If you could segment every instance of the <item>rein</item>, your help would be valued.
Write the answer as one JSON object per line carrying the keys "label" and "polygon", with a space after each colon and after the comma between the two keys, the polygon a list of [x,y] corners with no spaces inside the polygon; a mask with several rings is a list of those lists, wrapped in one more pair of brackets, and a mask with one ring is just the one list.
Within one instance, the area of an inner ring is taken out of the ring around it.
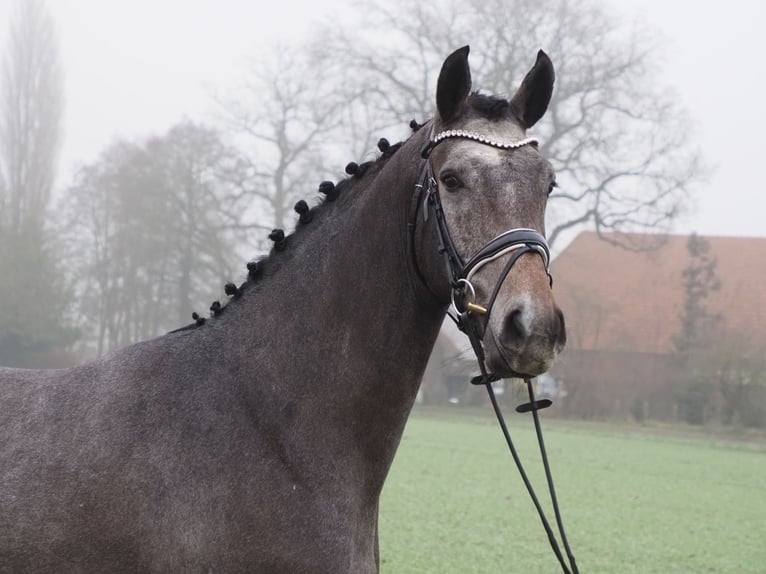
{"label": "rein", "polygon": [[[483,346],[481,342],[481,326],[475,316],[480,315],[488,318],[501,287],[514,265],[523,254],[534,252],[541,256],[552,287],[552,277],[549,271],[550,251],[545,238],[533,229],[519,228],[506,231],[487,243],[465,262],[454,245],[444,213],[437,184],[428,159],[434,148],[440,143],[451,138],[467,139],[497,148],[511,150],[538,143],[533,137],[511,142],[500,142],[476,133],[463,130],[447,130],[432,136],[421,154],[425,161],[410,211],[410,233],[414,234],[418,210],[422,204],[424,222],[433,216],[437,225],[439,251],[443,254],[451,288],[451,302],[448,314],[460,331],[467,335],[477,359],[481,374],[472,378],[471,384],[485,386],[511,455],[541,520],[552,549],[565,574],[580,574],[565,534],[537,411],[552,405],[549,399],[536,400],[530,377],[520,372],[512,375],[525,380],[530,401],[517,407],[519,413],[532,412],[537,437],[558,529],[568,558],[569,567],[564,559],[556,538],[519,457],[491,385],[501,377],[487,371]],[[472,278],[485,264],[510,254],[485,307],[477,303],[475,290],[471,282]]]}

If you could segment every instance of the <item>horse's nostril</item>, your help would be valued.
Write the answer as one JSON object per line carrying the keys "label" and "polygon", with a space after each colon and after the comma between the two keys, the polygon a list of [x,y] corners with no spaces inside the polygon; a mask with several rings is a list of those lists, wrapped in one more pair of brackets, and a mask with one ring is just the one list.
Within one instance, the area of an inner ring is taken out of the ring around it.
{"label": "horse's nostril", "polygon": [[522,345],[527,336],[527,332],[522,320],[522,312],[520,309],[516,309],[509,314],[504,320],[503,339],[506,344],[512,347],[518,347]]}

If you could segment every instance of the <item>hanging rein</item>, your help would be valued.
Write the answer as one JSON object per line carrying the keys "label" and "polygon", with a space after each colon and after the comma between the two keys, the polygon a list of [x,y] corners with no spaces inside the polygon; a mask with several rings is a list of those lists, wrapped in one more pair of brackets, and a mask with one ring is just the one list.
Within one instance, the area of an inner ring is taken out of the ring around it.
{"label": "hanging rein", "polygon": [[[518,259],[526,253],[537,253],[542,260],[552,287],[552,277],[549,271],[550,251],[545,238],[533,229],[519,228],[506,231],[487,243],[466,261],[457,250],[452,239],[442,206],[438,185],[434,177],[429,160],[430,154],[437,145],[451,138],[467,139],[499,149],[514,150],[529,145],[537,145],[537,140],[528,137],[514,142],[500,142],[473,132],[462,130],[446,130],[432,136],[421,152],[425,162],[413,197],[409,220],[410,243],[413,248],[418,211],[422,209],[424,222],[433,217],[436,221],[439,251],[443,254],[451,288],[451,302],[448,314],[462,332],[467,335],[477,359],[481,374],[471,380],[472,384],[485,386],[510,452],[538,513],[549,540],[551,547],[565,574],[579,574],[578,569],[564,530],[537,411],[553,404],[549,399],[536,400],[530,378],[522,373],[513,373],[525,381],[530,401],[516,408],[518,412],[532,412],[534,423],[559,532],[568,558],[569,567],[564,559],[554,534],[520,460],[491,385],[501,377],[487,371],[484,351],[481,341],[481,320],[487,320],[503,283]],[[485,265],[506,255],[510,255],[485,306],[479,303],[471,279]]]}

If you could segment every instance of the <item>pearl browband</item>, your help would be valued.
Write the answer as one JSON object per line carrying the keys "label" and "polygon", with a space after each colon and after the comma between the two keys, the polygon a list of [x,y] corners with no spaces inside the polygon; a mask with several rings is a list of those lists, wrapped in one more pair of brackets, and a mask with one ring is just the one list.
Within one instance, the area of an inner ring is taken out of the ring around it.
{"label": "pearl browband", "polygon": [[432,137],[429,142],[423,150],[422,155],[424,158],[428,156],[434,147],[446,139],[455,138],[469,139],[490,146],[501,149],[517,149],[530,144],[538,144],[538,140],[533,137],[527,137],[520,140],[509,142],[504,142],[498,141],[477,133],[465,130],[445,130]]}
{"label": "pearl browband", "polygon": [[501,142],[493,140],[480,134],[464,130],[447,130],[439,133],[431,140],[431,144],[435,145],[448,138],[460,138],[469,139],[498,148],[507,149],[516,149],[532,143],[538,144],[538,140],[532,137],[528,137],[514,142]]}

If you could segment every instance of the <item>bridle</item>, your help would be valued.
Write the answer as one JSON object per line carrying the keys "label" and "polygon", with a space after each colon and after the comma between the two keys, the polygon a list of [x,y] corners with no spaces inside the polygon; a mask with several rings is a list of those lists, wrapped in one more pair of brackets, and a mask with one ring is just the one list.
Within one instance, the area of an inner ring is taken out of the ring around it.
{"label": "bridle", "polygon": [[[422,205],[423,221],[427,222],[431,216],[435,219],[440,251],[443,255],[450,284],[450,305],[448,314],[460,330],[467,335],[477,356],[482,373],[480,380],[475,380],[474,384],[483,384],[500,378],[486,371],[483,348],[480,335],[481,329],[477,316],[483,316],[484,322],[488,319],[501,288],[512,268],[522,255],[532,252],[540,255],[552,286],[552,277],[549,271],[550,251],[545,238],[535,230],[527,228],[519,228],[508,230],[488,242],[467,260],[463,259],[455,245],[446,220],[437,183],[429,161],[430,154],[437,145],[451,138],[469,139],[495,148],[511,150],[538,143],[535,138],[526,138],[513,142],[500,142],[476,133],[463,130],[447,130],[431,136],[420,154],[425,160],[415,195],[416,208]],[[483,305],[477,304],[475,290],[471,281],[474,276],[485,264],[511,254],[497,280],[487,303]],[[519,378],[524,378],[524,373],[513,373]],[[416,222],[410,221],[413,228]],[[414,212],[410,218],[417,217]]]}
{"label": "bridle", "polygon": [[[446,130],[432,137],[420,153],[425,160],[419,183],[416,187],[418,191],[419,201],[423,203],[423,219],[427,222],[432,213],[435,218],[438,230],[439,250],[443,253],[451,287],[451,315],[461,329],[470,313],[489,315],[500,288],[511,268],[521,255],[534,251],[542,257],[546,272],[551,277],[549,271],[550,253],[548,245],[544,237],[534,229],[522,228],[511,229],[499,235],[487,243],[466,261],[462,257],[455,246],[445,218],[438,187],[428,160],[433,149],[440,143],[452,138],[468,139],[493,147],[504,149],[517,149],[530,144],[538,144],[535,138],[527,138],[514,142],[499,142],[475,133],[463,130]],[[474,301],[466,302],[464,297],[469,293],[476,295],[470,280],[484,265],[514,251],[511,261],[500,276],[486,307],[478,305]]]}
{"label": "bridle", "polygon": [[[511,142],[501,142],[474,132],[463,130],[447,130],[434,134],[432,129],[429,141],[421,153],[424,163],[410,209],[409,226],[411,254],[415,263],[414,240],[418,211],[422,210],[424,223],[432,216],[436,222],[439,250],[444,258],[451,291],[448,314],[460,331],[467,335],[477,359],[481,374],[471,380],[472,384],[485,386],[512,456],[540,517],[552,548],[565,574],[578,574],[575,558],[569,546],[562,522],[543,439],[537,411],[553,404],[549,399],[536,400],[530,376],[520,373],[512,373],[526,382],[530,402],[517,407],[517,412],[532,412],[558,528],[571,568],[567,566],[541,505],[525,472],[496,399],[492,384],[501,377],[487,371],[481,336],[482,328],[478,316],[488,319],[501,287],[516,262],[526,253],[536,253],[541,257],[551,285],[552,277],[549,270],[550,252],[546,239],[536,230],[525,228],[510,229],[489,241],[466,261],[457,250],[449,230],[436,181],[429,160],[431,153],[436,146],[450,138],[466,139],[500,149],[513,150],[538,143],[536,139],[529,137]],[[510,255],[485,306],[476,303],[476,294],[471,280],[485,264]]]}

